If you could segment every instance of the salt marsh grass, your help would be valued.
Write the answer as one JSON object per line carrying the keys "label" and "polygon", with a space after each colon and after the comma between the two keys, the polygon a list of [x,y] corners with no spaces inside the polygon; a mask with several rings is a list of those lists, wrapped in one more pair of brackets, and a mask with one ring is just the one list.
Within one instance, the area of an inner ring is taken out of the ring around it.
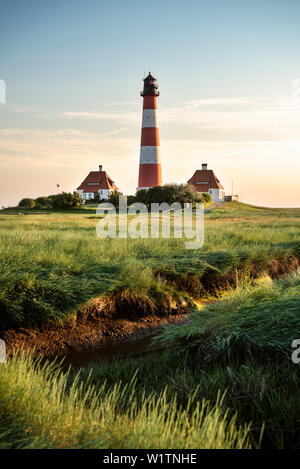
{"label": "salt marsh grass", "polygon": [[181,326],[168,326],[157,340],[169,347],[166,352],[94,364],[77,374],[64,372],[56,365],[44,364],[21,351],[0,368],[0,447],[19,448],[232,448],[265,447],[299,447],[299,367],[291,362],[291,341],[300,337],[300,310],[299,275],[295,274],[300,260],[300,209],[268,209],[231,202],[206,214],[204,247],[198,251],[186,250],[182,239],[99,239],[96,234],[95,206],[66,212],[43,211],[20,216],[10,210],[0,214],[0,328],[42,325],[66,320],[82,305],[98,295],[113,299],[117,295],[126,295],[129,302],[137,297],[146,299],[150,305],[157,305],[163,298],[163,292],[186,297],[222,299],[191,314],[189,322]]}
{"label": "salt marsh grass", "polygon": [[[14,212],[0,212],[0,305],[2,312],[1,327],[31,326],[64,319],[80,305],[92,298],[124,288],[129,291],[143,291],[151,297],[156,288],[163,289],[166,279],[158,278],[157,273],[172,272],[179,276],[192,273],[201,279],[208,271],[220,276],[238,269],[248,269],[256,263],[261,272],[268,271],[270,260],[274,259],[283,264],[291,256],[300,256],[299,240],[300,231],[299,224],[300,210],[266,209],[232,203],[206,214],[204,247],[199,250],[185,250],[183,239],[99,239],[96,234],[96,222],[95,209],[80,209],[64,213],[50,211],[32,212],[20,217]],[[131,275],[127,275],[129,263],[131,267]],[[136,276],[132,272],[140,272]]]}
{"label": "salt marsh grass", "polygon": [[212,449],[249,448],[249,425],[237,426],[236,416],[228,417],[228,412],[222,410],[222,397],[213,406],[204,401],[196,403],[192,410],[193,397],[190,398],[185,408],[178,407],[175,396],[169,402],[164,391],[158,396],[145,396],[139,403],[135,397],[135,382],[131,382],[128,387],[117,384],[109,391],[104,384],[97,390],[88,381],[84,384],[75,377],[71,385],[68,384],[68,374],[63,374],[58,367],[47,364],[41,365],[40,361],[22,353],[2,366],[0,372],[0,448],[103,448],[107,449],[124,448],[199,448]]}

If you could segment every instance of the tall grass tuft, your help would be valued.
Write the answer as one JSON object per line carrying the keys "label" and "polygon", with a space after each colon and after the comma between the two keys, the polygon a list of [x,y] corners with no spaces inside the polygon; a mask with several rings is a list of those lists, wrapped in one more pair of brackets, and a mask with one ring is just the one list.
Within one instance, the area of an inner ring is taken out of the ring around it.
{"label": "tall grass tuft", "polygon": [[68,373],[63,373],[58,366],[47,364],[42,365],[40,360],[34,359],[22,352],[19,356],[14,357],[0,368],[0,448],[169,448],[249,448],[249,425],[237,426],[236,416],[230,417],[222,409],[223,398],[219,397],[215,405],[205,401],[195,403],[192,395],[185,408],[178,406],[175,396],[170,402],[166,399],[166,390],[157,397],[149,395],[138,402],[135,397],[135,381],[124,387],[119,383],[110,389],[106,389],[105,382],[97,391],[89,382],[83,383],[76,376],[71,385],[68,380]]}
{"label": "tall grass tuft", "polygon": [[179,326],[174,325],[165,329],[155,340],[163,343],[172,342],[185,344],[181,349],[182,353],[191,352],[205,363],[238,363],[255,358],[257,362],[265,362],[269,360],[290,360],[292,340],[300,337],[300,273],[291,275],[288,279],[273,281],[258,281],[255,286],[244,285],[223,299],[191,314],[189,322]]}

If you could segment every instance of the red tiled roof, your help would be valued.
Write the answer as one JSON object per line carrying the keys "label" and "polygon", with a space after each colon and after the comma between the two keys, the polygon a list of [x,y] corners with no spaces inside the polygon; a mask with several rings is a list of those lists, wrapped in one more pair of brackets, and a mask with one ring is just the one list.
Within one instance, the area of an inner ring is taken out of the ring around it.
{"label": "red tiled roof", "polygon": [[[115,184],[113,180],[109,177],[106,171],[91,171],[85,179],[77,189],[78,190],[83,190],[83,192],[98,193],[99,189],[103,189],[118,190],[118,188]],[[88,184],[92,182],[94,184]]]}
{"label": "red tiled roof", "polygon": [[224,189],[222,185],[214,173],[213,170],[196,170],[193,176],[188,180],[188,184],[190,184],[194,186],[198,192],[208,192],[210,188],[211,189]]}

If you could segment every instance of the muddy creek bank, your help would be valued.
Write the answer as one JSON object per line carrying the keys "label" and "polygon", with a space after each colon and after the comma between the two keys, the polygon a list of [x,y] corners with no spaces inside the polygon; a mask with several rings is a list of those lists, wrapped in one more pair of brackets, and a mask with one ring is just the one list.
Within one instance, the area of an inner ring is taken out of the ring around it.
{"label": "muddy creek bank", "polygon": [[71,323],[58,326],[39,328],[10,330],[6,331],[2,337],[6,343],[7,351],[9,355],[22,348],[31,351],[36,355],[40,354],[52,361],[56,356],[59,360],[64,359],[64,367],[70,366],[75,369],[86,366],[91,363],[101,360],[127,356],[143,352],[149,352],[155,348],[151,344],[152,337],[165,325],[186,322],[188,313],[165,317],[152,316],[141,318],[137,321],[133,321],[122,319],[95,321],[87,321],[81,324]]}

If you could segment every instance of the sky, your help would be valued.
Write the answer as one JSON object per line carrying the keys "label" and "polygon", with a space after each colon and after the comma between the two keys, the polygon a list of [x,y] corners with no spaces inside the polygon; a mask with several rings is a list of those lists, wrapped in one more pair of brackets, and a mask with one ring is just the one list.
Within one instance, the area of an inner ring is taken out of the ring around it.
{"label": "sky", "polygon": [[52,0],[48,3],[37,0],[0,0],[0,96],[0,206],[16,205],[22,197],[34,197],[56,193],[58,183],[63,191],[74,191],[90,171],[96,170],[100,163],[124,194],[133,194],[137,186],[142,110],[141,90],[145,73],[151,72],[158,80],[160,94],[158,104],[163,182],[185,183],[204,162],[214,171],[229,195],[233,191],[244,202],[273,207],[300,207],[300,72],[299,48],[300,40],[300,0],[294,0],[180,0]]}

